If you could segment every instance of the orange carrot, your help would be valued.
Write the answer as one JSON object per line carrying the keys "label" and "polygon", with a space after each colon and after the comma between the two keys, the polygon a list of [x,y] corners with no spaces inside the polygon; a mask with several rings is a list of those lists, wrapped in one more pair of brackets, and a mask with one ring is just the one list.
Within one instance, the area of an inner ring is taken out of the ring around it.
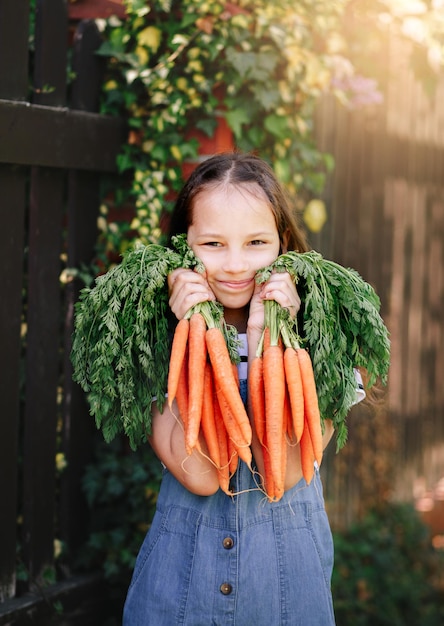
{"label": "orange carrot", "polygon": [[265,326],[264,328],[263,335],[263,345],[262,352],[264,353],[266,350],[270,345],[270,330],[269,326]]}
{"label": "orange carrot", "polygon": [[204,378],[204,387],[201,422],[201,427],[204,439],[207,446],[209,456],[217,468],[220,468],[221,463],[220,454],[220,450],[214,412],[214,388],[210,363],[206,363]]}
{"label": "orange carrot", "polygon": [[231,409],[231,407],[221,389],[216,382],[216,394],[222,417],[227,433],[229,439],[231,439],[239,456],[247,465],[251,470],[252,455],[250,447],[251,440],[245,439],[240,425]]}
{"label": "orange carrot", "polygon": [[291,347],[286,347],[284,354],[284,362],[285,374],[290,402],[292,418],[293,431],[295,436],[296,442],[299,442],[302,432],[304,424],[304,400],[302,384],[299,361],[296,350]]}
{"label": "orange carrot", "polygon": [[190,455],[197,443],[200,427],[203,398],[204,380],[205,365],[207,356],[206,341],[205,337],[206,329],[206,323],[204,317],[199,313],[193,313],[190,318],[189,341],[189,393],[188,416],[188,426],[185,439],[186,449]]}
{"label": "orange carrot", "polygon": [[228,437],[217,398],[214,390],[213,403],[215,424],[219,447],[219,452],[220,464],[218,468],[218,479],[221,490],[228,495],[232,496],[232,494],[229,488],[229,482],[230,478],[229,473]]}
{"label": "orange carrot", "polygon": [[266,433],[264,439],[264,443],[262,449],[263,455],[264,469],[264,473],[263,482],[265,491],[270,502],[275,501],[275,495],[274,482],[272,473],[271,468],[270,457],[266,443]]}
{"label": "orange carrot", "polygon": [[311,359],[307,350],[302,349],[298,349],[297,352],[300,368],[304,399],[304,409],[306,422],[309,428],[315,459],[320,467],[323,455],[323,446],[321,421],[314,375]]}
{"label": "orange carrot", "polygon": [[178,323],[175,330],[170,354],[168,380],[167,386],[168,398],[168,404],[170,409],[175,398],[182,365],[186,351],[189,333],[189,320],[186,318],[182,318]]}
{"label": "orange carrot", "polygon": [[303,476],[309,485],[314,475],[314,465],[315,457],[313,449],[312,442],[309,429],[307,424],[305,424],[300,441],[301,465]]}
{"label": "orange carrot", "polygon": [[283,413],[284,411],[283,418],[283,431],[290,442],[293,438],[293,431],[292,416],[290,399],[289,394],[288,387],[289,386],[285,385],[284,406]]}
{"label": "orange carrot", "polygon": [[238,450],[234,442],[230,439],[228,439],[228,445],[229,467],[229,473],[230,477],[234,475],[238,467],[239,457]]}
{"label": "orange carrot", "polygon": [[[265,352],[267,348],[271,345],[276,345],[282,346],[283,342],[281,336],[278,336],[276,339],[274,336],[272,343],[272,338],[270,329],[269,325],[264,327],[263,336],[263,343],[262,352]],[[275,342],[274,340],[275,338],[276,340]]]}
{"label": "orange carrot", "polygon": [[184,429],[186,433],[188,421],[188,347],[185,351],[185,355],[180,369],[178,382],[176,390],[176,400],[180,416],[184,425]]}
{"label": "orange carrot", "polygon": [[[281,472],[281,476],[282,484],[285,485],[285,481],[287,464],[287,452],[288,454],[287,441],[286,434],[284,431],[282,434],[282,457]],[[282,496],[284,492],[284,487],[282,490]]]}
{"label": "orange carrot", "polygon": [[282,442],[285,392],[285,377],[283,355],[283,350],[281,346],[275,345],[271,345],[265,351],[263,355],[263,370],[266,413],[266,427],[267,443],[275,489],[275,495],[278,500],[282,496],[284,488],[282,477]]}
{"label": "orange carrot", "polygon": [[259,441],[263,446],[265,434],[265,401],[264,392],[263,369],[263,357],[257,356],[252,360],[248,376],[249,395],[256,433]]}
{"label": "orange carrot", "polygon": [[216,327],[206,330],[206,341],[208,353],[211,361],[215,383],[216,391],[222,393],[230,409],[232,414],[242,433],[244,441],[247,445],[251,444],[252,433],[249,419],[240,395],[239,390],[238,383],[234,374],[232,364],[224,337],[220,329]]}
{"label": "orange carrot", "polygon": [[[251,453],[249,449],[245,451],[241,450],[241,454],[239,455],[238,447],[234,441],[229,436],[228,441],[229,465],[229,471],[230,477],[233,476],[237,469],[238,468],[239,458],[243,458],[249,466],[251,465],[252,457]],[[233,374],[239,391],[239,377],[237,365],[234,363],[232,363]]]}

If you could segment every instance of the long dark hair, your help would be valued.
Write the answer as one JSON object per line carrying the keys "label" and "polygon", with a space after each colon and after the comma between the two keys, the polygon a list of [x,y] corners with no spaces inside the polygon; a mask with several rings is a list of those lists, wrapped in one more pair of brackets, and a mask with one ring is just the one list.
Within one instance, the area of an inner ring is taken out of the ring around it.
{"label": "long dark hair", "polygon": [[278,181],[271,167],[262,159],[250,153],[230,152],[224,152],[208,158],[196,167],[184,185],[176,201],[171,217],[169,232],[169,241],[172,236],[187,232],[193,218],[192,214],[194,201],[197,195],[208,187],[221,183],[234,185],[245,184],[257,184],[262,190],[268,199],[272,210],[274,214],[281,243],[285,240],[287,249],[303,252],[308,250],[308,244],[292,210],[285,191]]}

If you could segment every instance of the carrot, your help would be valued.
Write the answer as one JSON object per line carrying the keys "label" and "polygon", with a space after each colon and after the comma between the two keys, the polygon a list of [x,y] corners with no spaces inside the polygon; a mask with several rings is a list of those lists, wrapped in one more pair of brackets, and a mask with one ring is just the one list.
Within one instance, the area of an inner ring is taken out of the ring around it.
{"label": "carrot", "polygon": [[290,442],[293,438],[293,430],[292,417],[291,406],[288,387],[289,386],[285,385],[284,405],[283,412],[283,431]]}
{"label": "carrot", "polygon": [[185,441],[187,453],[191,454],[197,443],[200,427],[203,398],[204,378],[205,366],[207,355],[205,332],[207,328],[203,315],[197,312],[192,314],[190,318],[189,339],[189,357],[188,361],[189,373],[189,393],[188,416],[188,426],[185,437]]}
{"label": "carrot", "polygon": [[187,347],[189,332],[189,320],[186,318],[182,318],[178,323],[175,330],[171,350],[167,385],[168,399],[168,404],[170,409],[175,398],[182,365]]}
{"label": "carrot", "polygon": [[282,453],[281,474],[281,478],[283,486],[281,495],[283,495],[284,491],[286,473],[287,463],[287,451],[288,453],[286,434],[284,431],[282,434]]}
{"label": "carrot", "polygon": [[315,381],[311,359],[307,350],[300,348],[297,352],[300,368],[304,399],[304,409],[306,422],[309,429],[315,458],[319,466],[321,465],[323,454],[322,427]]}
{"label": "carrot", "polygon": [[271,342],[270,335],[270,329],[268,325],[267,324],[264,328],[263,333],[263,347],[262,351],[265,352],[266,350],[270,345],[270,340]]}
{"label": "carrot", "polygon": [[232,364],[224,337],[220,329],[216,327],[210,328],[206,331],[206,341],[208,353],[212,364],[215,383],[217,391],[222,393],[231,412],[242,433],[243,439],[247,445],[251,444],[252,433],[249,419],[240,395],[239,390],[238,383],[234,374]]}
{"label": "carrot", "polygon": [[285,374],[290,402],[292,419],[293,431],[295,436],[296,442],[299,442],[304,425],[304,400],[302,384],[299,361],[297,351],[291,347],[287,347],[284,352],[284,362]]}
{"label": "carrot", "polygon": [[[241,450],[240,456],[239,453],[238,446],[233,439],[229,437],[228,440],[229,466],[229,471],[230,477],[233,476],[237,469],[239,461],[239,458],[243,458],[247,464],[247,465],[251,465],[252,458],[250,450]],[[233,373],[238,389],[239,389],[239,377],[237,365],[234,363],[232,363],[232,367]]]}
{"label": "carrot", "polygon": [[279,336],[275,337],[275,333],[271,331],[269,325],[265,325],[263,333],[263,344],[262,353],[271,345],[276,345],[282,346],[283,344],[282,338]]}
{"label": "carrot", "polygon": [[240,425],[231,409],[231,407],[221,389],[216,382],[216,394],[220,409],[222,418],[227,432],[228,437],[233,443],[237,451],[239,456],[247,465],[251,470],[252,455],[250,447],[251,441],[245,439]]}
{"label": "carrot", "polygon": [[180,416],[184,425],[185,432],[186,432],[188,421],[188,348],[185,349],[185,354],[179,374],[178,382],[176,390],[176,400]]}
{"label": "carrot", "polygon": [[208,451],[208,455],[217,468],[220,468],[221,463],[220,454],[220,450],[214,412],[214,389],[211,368],[207,361],[204,376],[204,386],[202,410],[201,421],[201,428]]}
{"label": "carrot", "polygon": [[275,501],[275,495],[274,482],[272,473],[271,468],[270,457],[266,443],[266,434],[264,438],[264,443],[262,449],[263,455],[264,469],[264,473],[263,482],[265,491],[270,502]]}
{"label": "carrot", "polygon": [[311,438],[309,429],[307,424],[305,424],[300,441],[301,464],[302,472],[303,476],[309,485],[314,475],[314,465],[315,457]]}
{"label": "carrot", "polygon": [[232,494],[229,488],[229,482],[230,478],[229,473],[228,437],[222,417],[220,407],[215,394],[215,390],[213,390],[213,401],[214,417],[219,449],[220,464],[218,468],[218,479],[221,490],[228,495],[232,496]]}
{"label": "carrot", "polygon": [[282,496],[284,488],[282,477],[282,442],[285,392],[285,377],[282,347],[277,345],[271,345],[265,351],[263,355],[263,368],[266,414],[266,425],[267,445],[270,457],[271,469],[275,487],[275,495],[278,500]]}
{"label": "carrot", "polygon": [[256,356],[251,363],[248,378],[249,395],[256,433],[259,441],[263,446],[265,433],[265,401],[264,392],[263,369],[263,358],[260,356]]}
{"label": "carrot", "polygon": [[228,439],[228,445],[229,467],[229,473],[230,477],[234,475],[238,467],[239,457],[238,450],[234,442],[230,439]]}

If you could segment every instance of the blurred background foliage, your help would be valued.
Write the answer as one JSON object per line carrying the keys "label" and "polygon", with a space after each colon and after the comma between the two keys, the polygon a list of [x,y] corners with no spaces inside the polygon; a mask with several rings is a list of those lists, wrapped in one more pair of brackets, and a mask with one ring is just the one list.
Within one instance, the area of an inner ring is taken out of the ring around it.
{"label": "blurred background foliage", "polygon": [[[295,209],[303,213],[307,229],[318,233],[325,221],[325,207],[319,199],[327,176],[334,168],[333,156],[320,151],[316,145],[314,114],[318,102],[327,93],[334,94],[347,108],[377,106],[383,97],[378,85],[381,71],[381,56],[387,36],[394,35],[412,42],[410,64],[432,93],[443,62],[444,7],[442,1],[352,0],[256,1],[241,0],[222,3],[217,0],[158,0],[148,3],[143,0],[124,0],[126,18],[98,20],[104,39],[100,52],[107,60],[107,75],[103,91],[102,112],[125,117],[128,123],[128,139],[119,158],[119,170],[124,178],[109,181],[99,225],[101,232],[98,251],[102,265],[114,260],[136,239],[144,243],[161,240],[169,210],[187,172],[187,165],[196,162],[202,142],[213,136],[222,119],[227,123],[233,145],[243,151],[253,150],[268,160],[294,199]],[[114,210],[129,206],[133,212]]]}

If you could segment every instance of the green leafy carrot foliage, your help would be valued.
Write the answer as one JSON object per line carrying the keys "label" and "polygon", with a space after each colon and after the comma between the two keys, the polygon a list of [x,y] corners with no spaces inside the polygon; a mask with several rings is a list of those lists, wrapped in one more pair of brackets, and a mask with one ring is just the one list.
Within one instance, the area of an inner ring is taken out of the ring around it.
{"label": "green leafy carrot foliage", "polygon": [[[372,286],[363,280],[356,270],[344,267],[332,261],[325,259],[316,250],[303,253],[289,252],[282,255],[271,265],[258,272],[257,282],[265,282],[273,271],[288,271],[296,280],[304,283],[303,327],[301,331],[303,345],[308,349],[312,360],[316,383],[321,419],[332,419],[336,430],[337,448],[342,448],[347,439],[346,417],[356,397],[355,367],[364,367],[368,374],[368,387],[373,386],[378,379],[386,384],[390,360],[390,344],[388,331],[380,315],[380,300]],[[291,330],[289,322],[286,327]]]}
{"label": "green leafy carrot foliage", "polygon": [[[167,277],[170,272],[179,267],[192,268],[203,272],[204,266],[188,246],[185,234],[173,238],[173,249],[154,244],[136,247],[125,254],[121,263],[97,278],[94,285],[83,289],[76,305],[71,359],[73,367],[73,379],[80,384],[86,394],[91,412],[107,443],[122,431],[128,436],[131,447],[135,450],[151,432],[152,402],[155,397],[159,408],[163,410],[167,386],[170,346],[170,341],[167,317],[168,300]],[[208,326],[219,325],[224,332],[232,361],[238,359],[235,330],[225,325],[222,306],[214,301],[197,305],[204,314]]]}
{"label": "green leafy carrot foliage", "polygon": [[75,325],[71,355],[74,380],[80,384],[87,395],[91,413],[95,418],[97,427],[102,429],[105,440],[110,441],[121,431],[128,435],[132,448],[149,433],[152,397],[156,396],[162,407],[168,364],[168,328],[165,314],[168,298],[165,282],[168,273],[181,265],[182,259],[178,253],[157,245],[137,247],[127,254],[119,265],[97,278],[94,287],[83,289],[76,305]]}

